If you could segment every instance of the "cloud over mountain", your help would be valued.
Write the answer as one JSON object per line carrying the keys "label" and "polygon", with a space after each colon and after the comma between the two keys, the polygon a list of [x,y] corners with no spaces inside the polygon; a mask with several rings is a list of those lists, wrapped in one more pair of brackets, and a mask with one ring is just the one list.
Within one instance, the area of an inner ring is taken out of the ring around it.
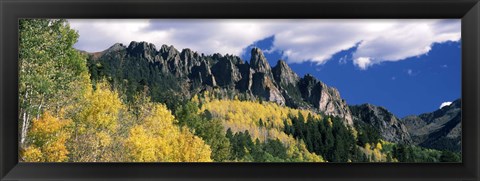
{"label": "cloud over mountain", "polygon": [[409,57],[418,56],[428,53],[434,43],[460,40],[460,20],[330,20],[326,19],[318,20],[235,20],[219,19],[213,20],[161,19],[153,20],[69,20],[73,28],[79,31],[80,39],[76,45],[78,49],[89,51],[100,51],[106,49],[110,45],[117,42],[127,43],[133,40],[153,42],[158,48],[163,44],[174,45],[178,48],[191,48],[207,54],[218,53],[241,55],[244,48],[256,41],[274,35],[274,40],[272,50],[278,50],[282,52],[285,59],[290,63],[297,63],[305,61],[311,61],[322,65],[327,61],[337,52],[351,48],[356,46],[356,50],[353,54],[353,63],[361,69],[366,69],[370,66],[386,61],[399,61]]}

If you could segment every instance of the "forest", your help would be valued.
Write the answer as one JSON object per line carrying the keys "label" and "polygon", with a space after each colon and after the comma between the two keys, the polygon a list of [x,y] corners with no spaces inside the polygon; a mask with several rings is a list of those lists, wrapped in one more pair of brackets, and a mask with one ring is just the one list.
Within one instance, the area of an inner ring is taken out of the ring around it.
{"label": "forest", "polygon": [[[457,162],[461,160],[461,155],[455,152],[425,148],[413,145],[394,143],[384,140],[377,130],[367,125],[346,125],[341,117],[329,115],[307,109],[294,108],[259,99],[250,99],[244,94],[226,94],[218,89],[212,89],[197,91],[189,97],[180,97],[176,92],[181,91],[182,87],[171,87],[176,79],[168,76],[155,78],[163,80],[144,80],[134,79],[122,80],[107,76],[100,72],[101,66],[89,63],[87,59],[89,55],[73,47],[80,35],[64,19],[21,19],[19,24],[19,159],[23,162]],[[148,86],[147,81],[155,82],[155,86]],[[123,76],[129,73],[120,72]]]}

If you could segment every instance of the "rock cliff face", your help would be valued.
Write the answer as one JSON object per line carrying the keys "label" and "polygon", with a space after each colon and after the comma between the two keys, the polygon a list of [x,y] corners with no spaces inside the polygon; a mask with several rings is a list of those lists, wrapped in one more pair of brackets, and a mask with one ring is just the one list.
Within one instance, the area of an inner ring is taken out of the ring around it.
{"label": "rock cliff face", "polygon": [[[163,84],[159,77],[168,77],[182,83],[178,85],[167,85],[185,97],[192,96],[194,90],[211,88],[216,87],[228,91],[246,94],[251,99],[259,99],[297,108],[311,109],[329,115],[343,117],[346,125],[353,126],[353,122],[349,108],[336,89],[328,86],[310,75],[301,78],[283,61],[279,60],[276,66],[272,68],[261,50],[257,48],[251,49],[251,57],[249,62],[245,62],[237,56],[216,54],[210,55],[199,54],[189,49],[179,51],[172,46],[162,45],[158,51],[153,44],[145,42],[131,42],[127,48],[121,44],[116,44],[103,52],[91,54],[88,65],[102,65],[98,67],[90,67],[92,71],[97,71],[96,75],[101,75],[112,78],[116,77],[119,82],[125,81],[135,85],[137,90],[140,85],[151,87],[155,84]],[[134,80],[125,75],[134,75]],[[165,91],[170,89],[161,89]]]}
{"label": "rock cliff face", "polygon": [[344,100],[340,97],[338,90],[332,87],[328,87],[327,85],[320,81],[319,81],[311,75],[307,73],[299,82],[299,88],[302,96],[305,101],[311,104],[316,108],[328,115],[338,116],[344,118],[347,122],[348,125],[353,125],[353,123],[350,110],[348,106]]}
{"label": "rock cliff face", "polygon": [[307,109],[312,107],[312,105],[304,101],[301,94],[299,85],[300,77],[289,67],[285,61],[279,60],[276,65],[272,70],[273,77],[279,88],[283,97],[285,98],[285,104],[290,107],[297,108],[302,108]]}
{"label": "rock cliff face", "polygon": [[250,66],[252,71],[252,85],[251,90],[253,94],[264,98],[269,101],[275,102],[281,105],[285,105],[285,99],[280,92],[276,83],[273,77],[271,68],[267,60],[261,51],[261,50],[257,48],[253,48],[251,52]]}
{"label": "rock cliff face", "polygon": [[300,79],[296,73],[291,69],[285,61],[281,60],[280,59],[277,63],[277,64],[272,70],[275,81],[281,86],[284,87],[288,87],[286,86],[290,85],[296,86],[296,83],[297,85]]}
{"label": "rock cliff face", "polygon": [[363,105],[349,106],[352,113],[353,119],[356,123],[361,124],[366,124],[371,126],[378,131],[384,140],[396,143],[408,144],[412,143],[410,135],[405,125],[395,116],[383,107],[376,106],[369,104],[361,104]]}
{"label": "rock cliff face", "polygon": [[444,150],[457,151],[461,151],[461,101],[462,100],[458,99],[448,106],[443,107],[433,112],[429,113],[422,114],[418,116],[411,116],[405,117],[402,121],[406,126],[412,137],[413,143],[420,146],[430,148]]}

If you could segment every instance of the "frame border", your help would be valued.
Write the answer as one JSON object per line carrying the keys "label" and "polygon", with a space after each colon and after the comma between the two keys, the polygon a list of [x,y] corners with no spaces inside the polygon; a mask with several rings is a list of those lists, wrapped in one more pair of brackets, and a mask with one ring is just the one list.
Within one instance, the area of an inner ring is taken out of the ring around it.
{"label": "frame border", "polygon": [[[479,180],[480,137],[480,111],[479,107],[480,101],[480,4],[478,0],[330,0],[179,0],[142,0],[138,1],[130,0],[37,0],[0,0],[0,24],[1,28],[0,41],[0,135],[0,180],[129,180],[280,180],[438,180]],[[258,18],[333,18],[337,19],[350,18],[370,18],[374,19],[395,18],[409,19],[418,18],[462,18],[462,155],[463,163],[439,163],[435,164],[419,163],[326,163],[209,163],[18,163],[18,124],[17,120],[18,108],[18,18],[227,18],[243,18],[247,19]]]}

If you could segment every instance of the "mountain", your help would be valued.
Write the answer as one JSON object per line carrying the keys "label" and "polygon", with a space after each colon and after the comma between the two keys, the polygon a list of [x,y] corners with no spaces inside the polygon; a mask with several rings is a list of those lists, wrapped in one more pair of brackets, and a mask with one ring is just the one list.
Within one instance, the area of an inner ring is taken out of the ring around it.
{"label": "mountain", "polygon": [[451,105],[442,107],[442,108],[433,112],[429,113],[422,114],[417,116],[409,116],[405,117],[402,121],[405,125],[411,136],[414,144],[424,147],[442,150],[457,151],[461,151],[461,100],[459,99],[454,101]]}
{"label": "mountain", "polygon": [[363,104],[361,105],[350,106],[354,122],[359,126],[370,126],[374,129],[377,130],[384,140],[391,142],[398,143],[408,144],[412,143],[411,137],[408,131],[406,126],[394,115],[383,107],[376,106],[369,104]]}
{"label": "mountain", "polygon": [[237,56],[217,54],[208,55],[200,54],[187,48],[179,51],[174,46],[162,45],[159,50],[151,43],[133,41],[128,46],[118,43],[101,52],[89,53],[88,64],[93,82],[104,78],[124,92],[128,100],[134,100],[135,95],[147,89],[149,94],[153,101],[165,103],[172,110],[196,94],[206,91],[213,93],[216,97],[233,99],[235,96],[242,100],[249,100],[268,101],[293,108],[306,109],[327,115],[340,117],[344,124],[351,127],[370,127],[379,132],[382,139],[395,143],[409,144],[413,143],[425,147],[440,149],[447,147],[452,150],[459,150],[461,131],[459,101],[432,113],[415,116],[411,116],[401,120],[384,108],[368,104],[348,106],[346,101],[342,99],[338,90],[327,85],[310,74],[300,77],[282,60],[278,60],[276,66],[271,67],[261,50],[257,48],[251,49],[251,59],[247,62]]}
{"label": "mountain", "polygon": [[168,106],[173,107],[197,93],[208,90],[215,92],[218,96],[231,98],[237,96],[243,99],[269,101],[295,108],[308,109],[328,115],[341,117],[346,125],[353,126],[353,120],[347,103],[341,98],[338,90],[328,86],[311,75],[300,77],[281,59],[273,69],[269,64],[262,51],[256,47],[251,50],[251,57],[249,62],[245,62],[237,56],[216,54],[210,55],[200,54],[189,49],[179,51],[172,46],[163,45],[157,50],[154,44],[144,42],[131,42],[128,46],[118,43],[101,52],[91,53],[88,59],[88,66],[94,81],[105,78],[117,87],[125,87],[128,98],[133,99],[134,94],[147,88],[150,95],[154,101],[164,101]]}

